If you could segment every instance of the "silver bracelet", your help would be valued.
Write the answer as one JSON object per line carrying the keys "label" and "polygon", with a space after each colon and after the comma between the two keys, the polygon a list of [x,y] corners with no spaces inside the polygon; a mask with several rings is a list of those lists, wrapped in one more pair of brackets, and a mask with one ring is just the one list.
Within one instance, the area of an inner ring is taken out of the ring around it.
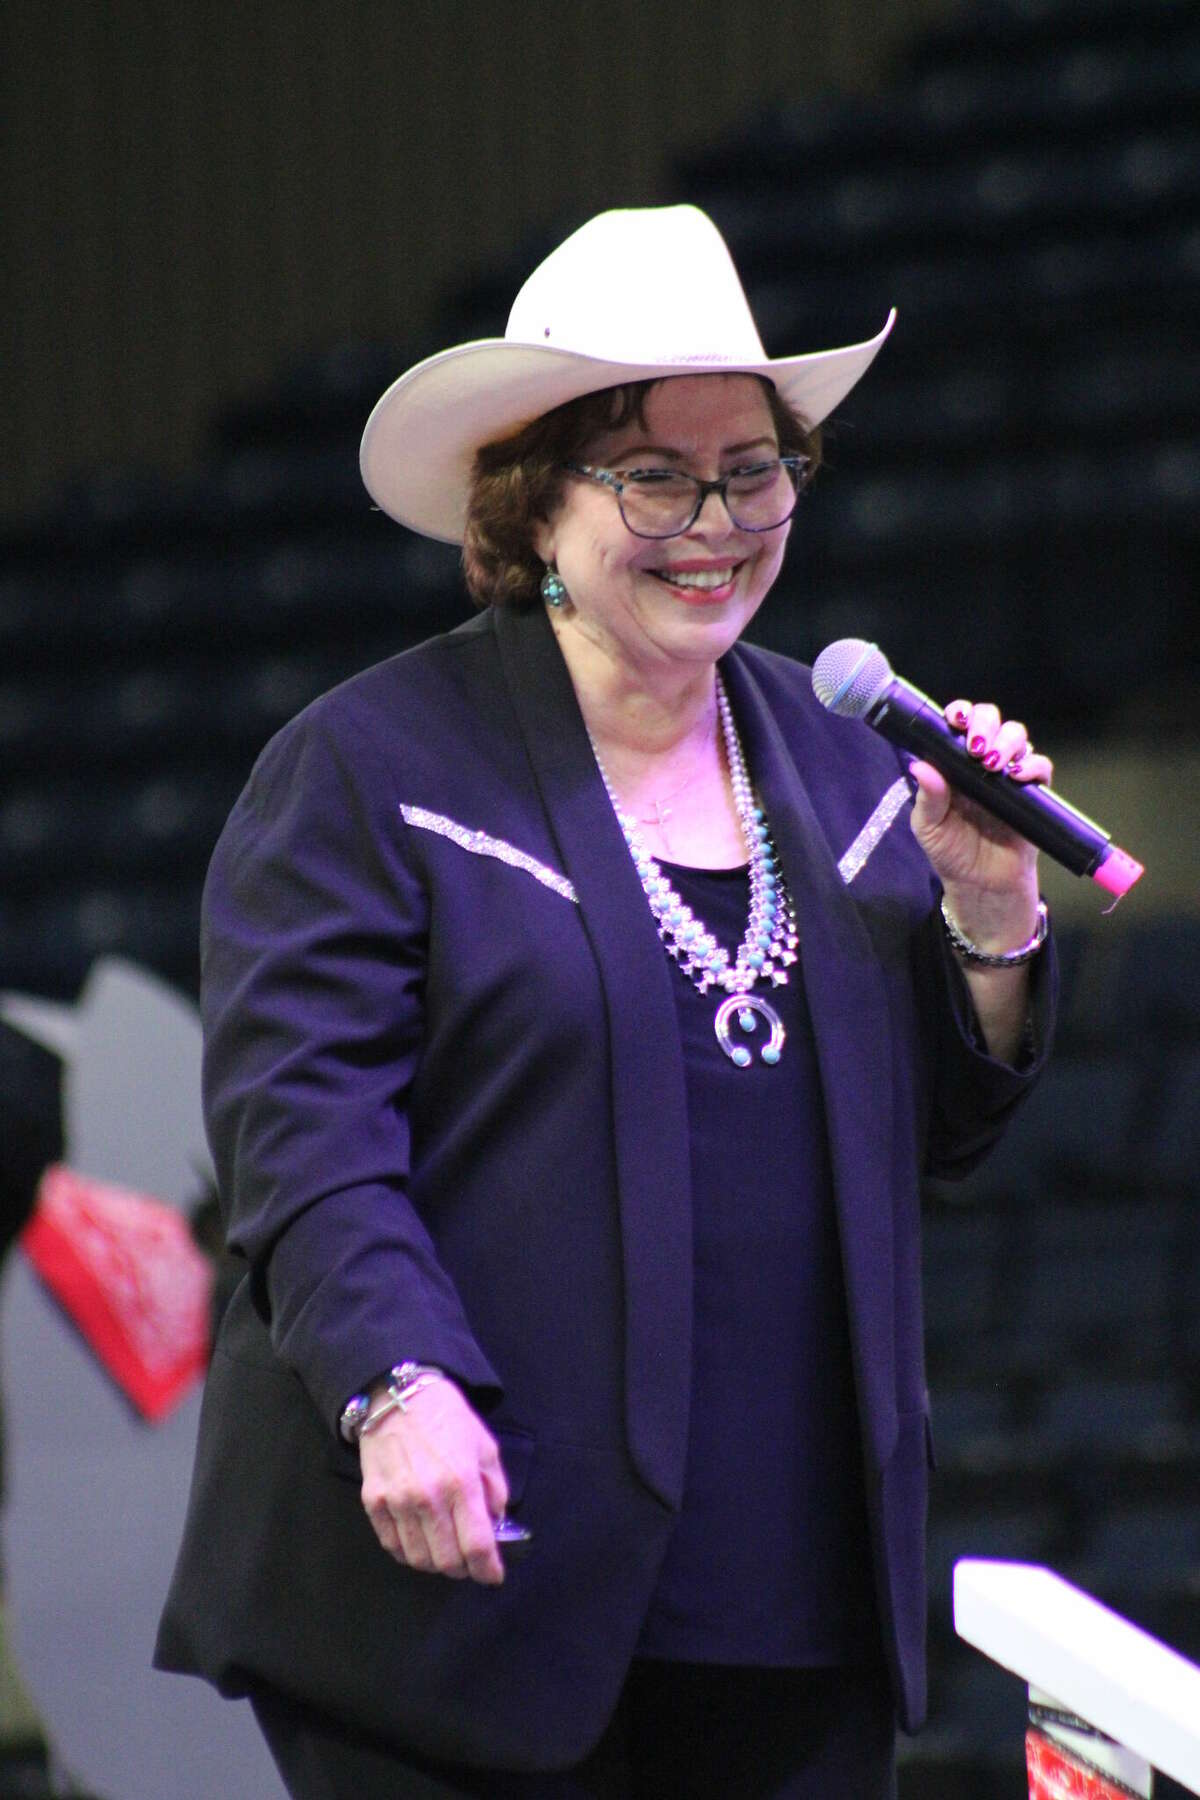
{"label": "silver bracelet", "polygon": [[[356,1443],[371,1412],[371,1399],[367,1393],[357,1393],[348,1401],[339,1418],[339,1433],[346,1443]],[[404,1361],[388,1370],[388,1395],[398,1388],[406,1402],[411,1385],[417,1376],[442,1377],[444,1372],[432,1366],[420,1364],[414,1361]],[[395,1405],[403,1405],[398,1401],[386,1407],[387,1412],[395,1409]],[[383,1417],[383,1409],[379,1408],[373,1416]]]}
{"label": "silver bracelet", "polygon": [[1034,932],[1024,944],[1010,951],[1002,953],[989,953],[982,950],[965,935],[949,913],[944,898],[941,903],[941,913],[947,938],[954,949],[964,961],[979,966],[993,968],[1009,968],[1018,966],[1030,960],[1040,951],[1048,932],[1048,908],[1044,900],[1039,899],[1037,907],[1037,919]]}
{"label": "silver bracelet", "polygon": [[393,1370],[383,1399],[373,1406],[358,1426],[357,1435],[358,1439],[374,1430],[388,1414],[396,1410],[406,1412],[412,1399],[426,1388],[447,1378],[440,1368],[412,1363],[406,1363]]}

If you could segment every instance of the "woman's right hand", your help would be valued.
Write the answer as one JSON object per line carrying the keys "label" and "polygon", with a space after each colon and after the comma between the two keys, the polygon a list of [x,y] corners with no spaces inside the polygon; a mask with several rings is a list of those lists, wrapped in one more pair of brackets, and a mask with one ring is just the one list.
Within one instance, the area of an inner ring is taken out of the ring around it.
{"label": "woman's right hand", "polygon": [[448,1376],[423,1388],[401,1409],[393,1410],[359,1440],[363,1505],[382,1547],[409,1568],[496,1585],[504,1580],[503,1562],[495,1541],[494,1522],[504,1514],[508,1490],[497,1444],[456,1385]]}

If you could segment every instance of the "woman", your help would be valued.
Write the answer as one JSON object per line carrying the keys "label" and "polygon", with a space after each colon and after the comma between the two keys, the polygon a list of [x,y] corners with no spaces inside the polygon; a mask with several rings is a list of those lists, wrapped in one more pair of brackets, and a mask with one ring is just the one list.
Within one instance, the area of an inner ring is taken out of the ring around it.
{"label": "woman", "polygon": [[[770,363],[724,245],[703,213],[683,207],[600,215],[562,244],[521,289],[504,341],[461,346],[410,370],[380,401],[363,438],[363,476],[379,505],[417,530],[459,541],[480,617],[326,695],[267,747],[216,851],[206,896],[207,1111],[232,1241],[249,1263],[214,1353],[185,1542],[159,1640],[158,1661],[250,1696],[293,1795],[889,1795],[896,1718],[913,1729],[922,1714],[927,1423],[919,1312],[918,1175],[977,1161],[1029,1085],[1045,1038],[1046,982],[1033,853],[916,766],[912,833],[890,822],[910,793],[894,750],[816,705],[806,670],[737,642],[778,575],[796,503],[818,457],[815,431],[883,342]],[[1050,766],[992,706],[959,702],[949,713],[997,779],[1045,779]],[[497,1539],[505,1512],[533,1535],[519,1561]]]}

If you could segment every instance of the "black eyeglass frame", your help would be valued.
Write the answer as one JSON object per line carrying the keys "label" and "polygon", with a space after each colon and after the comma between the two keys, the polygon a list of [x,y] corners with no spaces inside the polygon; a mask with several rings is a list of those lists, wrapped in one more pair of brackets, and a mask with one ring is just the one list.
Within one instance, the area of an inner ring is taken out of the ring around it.
{"label": "black eyeglass frame", "polygon": [[[623,522],[631,534],[650,540],[662,540],[683,534],[695,523],[710,493],[718,492],[729,517],[736,529],[756,533],[777,529],[793,516],[804,488],[803,472],[812,468],[813,459],[804,454],[790,454],[767,459],[762,463],[736,469],[717,479],[707,480],[679,470],[645,471],[615,470],[566,461],[561,465],[566,471],[592,480],[609,488],[615,495]],[[631,476],[635,474],[659,473],[675,475],[694,483],[696,490],[695,506],[686,521],[668,532],[654,533],[639,530],[630,524],[622,503],[622,497]],[[729,504],[727,489],[729,483],[771,463],[777,463],[788,470],[794,485],[793,503],[781,519],[764,526],[743,525],[735,516]]]}

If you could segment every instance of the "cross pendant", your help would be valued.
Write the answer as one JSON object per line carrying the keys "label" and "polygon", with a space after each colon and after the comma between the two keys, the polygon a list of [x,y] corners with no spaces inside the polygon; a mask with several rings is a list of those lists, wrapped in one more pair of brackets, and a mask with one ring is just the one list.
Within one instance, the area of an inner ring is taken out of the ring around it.
{"label": "cross pendant", "polygon": [[667,822],[673,815],[673,809],[655,798],[652,803],[654,807],[655,819],[646,823],[653,823],[661,836],[664,844],[669,854],[671,848],[667,826]]}

